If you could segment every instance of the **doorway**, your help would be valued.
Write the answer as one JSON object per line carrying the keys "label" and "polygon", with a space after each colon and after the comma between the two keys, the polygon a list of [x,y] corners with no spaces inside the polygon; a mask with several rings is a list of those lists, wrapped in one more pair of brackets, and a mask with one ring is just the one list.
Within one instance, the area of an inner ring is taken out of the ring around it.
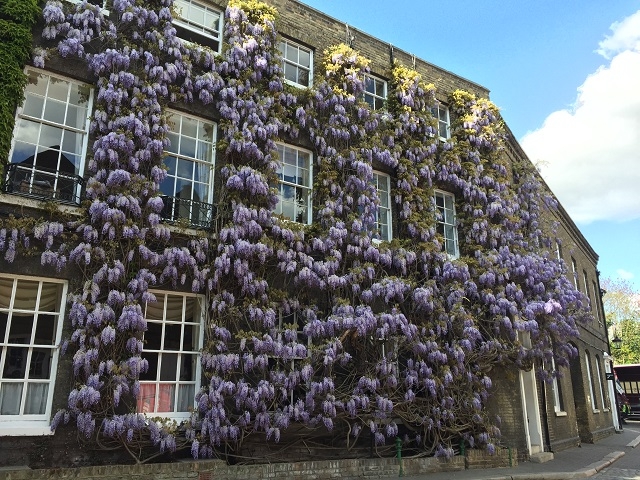
{"label": "doorway", "polygon": [[533,455],[544,451],[543,435],[539,408],[538,395],[535,373],[535,369],[533,368],[529,371],[521,371],[520,375],[521,393],[523,406],[525,433],[529,454]]}

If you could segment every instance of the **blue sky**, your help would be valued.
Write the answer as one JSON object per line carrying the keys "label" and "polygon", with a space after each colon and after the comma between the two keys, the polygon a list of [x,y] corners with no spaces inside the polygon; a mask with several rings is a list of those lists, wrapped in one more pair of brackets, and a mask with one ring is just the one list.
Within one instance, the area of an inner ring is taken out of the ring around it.
{"label": "blue sky", "polygon": [[[349,25],[352,33],[355,27],[428,61],[482,85],[491,91],[490,99],[500,107],[505,120],[556,195],[600,257],[599,266],[601,277],[625,278],[640,292],[640,0],[617,0],[604,3],[600,0],[501,0],[432,2],[425,0],[304,0],[303,2]],[[354,48],[358,48],[356,30]]]}

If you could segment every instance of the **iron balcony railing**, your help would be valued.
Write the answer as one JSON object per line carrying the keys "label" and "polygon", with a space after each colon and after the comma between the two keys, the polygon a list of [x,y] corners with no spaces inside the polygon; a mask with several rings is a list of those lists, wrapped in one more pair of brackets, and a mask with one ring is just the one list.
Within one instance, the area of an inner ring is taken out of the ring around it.
{"label": "iron balcony railing", "polygon": [[210,229],[212,225],[214,210],[214,206],[208,203],[175,197],[167,196],[162,196],[164,207],[161,213],[161,218],[169,222],[181,223],[181,221],[186,223],[190,226],[195,228]]}
{"label": "iron balcony railing", "polygon": [[82,177],[76,175],[31,165],[9,164],[6,170],[6,175],[3,189],[5,193],[46,200],[50,200],[78,205],[81,203],[84,181]]}

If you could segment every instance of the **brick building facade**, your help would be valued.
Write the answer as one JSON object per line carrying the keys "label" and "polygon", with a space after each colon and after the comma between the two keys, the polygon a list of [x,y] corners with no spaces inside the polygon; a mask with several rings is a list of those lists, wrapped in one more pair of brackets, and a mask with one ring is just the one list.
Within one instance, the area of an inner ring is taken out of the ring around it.
{"label": "brick building facade", "polygon": [[[79,369],[71,355],[59,355],[58,344],[74,335],[71,303],[65,302],[83,273],[71,261],[60,270],[44,261],[35,239],[30,251],[14,260],[8,253],[0,263],[0,310],[3,317],[0,368],[0,466],[76,466],[127,461],[120,450],[92,450],[71,425],[62,425],[52,435],[49,426],[56,411],[68,408],[69,392],[78,387],[74,371]],[[37,231],[38,220],[70,225],[92,215],[86,199],[87,188],[94,189],[89,172],[93,142],[100,135],[89,127],[101,100],[95,78],[81,59],[53,55],[39,68],[29,62],[24,68],[29,78],[24,103],[16,108],[14,134],[6,167],[0,206],[4,242],[21,242],[7,233],[29,227]],[[609,398],[604,361],[609,348],[597,270],[598,257],[562,207],[545,212],[548,229],[557,224],[555,250],[566,266],[566,275],[587,298],[593,319],[579,326],[580,336],[570,340],[578,353],[562,376],[547,383],[539,379],[532,368],[493,369],[490,399],[483,408],[488,415],[501,417],[501,446],[515,448],[522,458],[543,451],[556,451],[613,434],[613,399]],[[345,42],[370,62],[362,97],[372,110],[384,110],[391,87],[391,71],[397,63],[410,67],[435,88],[435,103],[430,111],[439,142],[448,142],[455,115],[448,103],[453,93],[461,89],[479,98],[488,98],[488,89],[440,68],[294,0],[270,0],[266,3],[279,11],[276,23],[285,84],[301,92],[320,84],[325,74],[321,59],[325,50]],[[194,396],[205,383],[201,355],[208,339],[203,332],[211,307],[205,288],[167,282],[149,286],[157,300],[144,305],[145,327],[143,354],[150,370],[139,375],[137,396],[131,396],[115,410],[165,417],[181,422],[190,419]],[[218,240],[223,228],[223,182],[220,126],[227,120],[217,109],[197,100],[188,104],[170,97],[165,110],[171,146],[164,146],[165,176],[159,188],[164,203],[159,214],[171,232],[173,247],[187,248],[192,240]],[[279,198],[274,211],[287,221],[311,227],[317,220],[319,207],[311,203],[319,173],[311,167],[318,159],[318,144],[305,134],[294,136],[289,131],[279,134],[277,178],[271,180]],[[224,3],[211,0],[175,0],[175,28],[180,39],[203,44],[217,53],[224,49]],[[397,169],[373,162],[373,178],[379,198],[374,222],[377,232],[374,247],[403,236],[402,205],[395,202]],[[465,209],[460,194],[455,195],[437,186],[432,196],[439,215],[433,224],[449,260],[460,260],[464,232],[454,216]],[[337,438],[327,453],[322,444],[309,446],[295,441],[304,429],[292,426],[280,434],[294,443],[276,459],[343,458],[374,455],[373,438],[361,439],[358,447],[349,451]],[[283,447],[267,445],[263,436],[250,439],[229,461],[264,461]],[[510,166],[530,164],[508,128],[502,155]],[[279,312],[274,327],[282,336],[288,325],[311,346],[312,340],[294,314]],[[44,20],[39,19],[34,30],[34,46],[49,45]],[[356,351],[357,343],[346,330],[340,339]],[[376,455],[393,456],[393,446],[376,450]],[[392,346],[385,338],[379,339],[383,353]],[[73,8],[84,3],[67,0],[64,8]],[[88,2],[112,9],[113,2]],[[294,365],[303,355],[285,358]],[[305,106],[304,93],[295,106]],[[293,405],[295,391],[287,391]],[[32,319],[28,327],[20,318]],[[520,341],[527,348],[526,334]],[[148,117],[142,123],[153,124]]]}

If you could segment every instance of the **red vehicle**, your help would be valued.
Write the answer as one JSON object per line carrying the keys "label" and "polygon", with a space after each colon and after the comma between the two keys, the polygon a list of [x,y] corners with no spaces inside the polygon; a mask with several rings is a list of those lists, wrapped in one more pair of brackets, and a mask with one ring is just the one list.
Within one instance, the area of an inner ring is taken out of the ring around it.
{"label": "red vehicle", "polygon": [[[626,365],[619,365],[613,366],[617,381],[616,390],[620,395],[618,400],[627,401],[630,408],[627,416],[640,417],[640,364],[630,364]],[[624,407],[620,405],[621,409]]]}

